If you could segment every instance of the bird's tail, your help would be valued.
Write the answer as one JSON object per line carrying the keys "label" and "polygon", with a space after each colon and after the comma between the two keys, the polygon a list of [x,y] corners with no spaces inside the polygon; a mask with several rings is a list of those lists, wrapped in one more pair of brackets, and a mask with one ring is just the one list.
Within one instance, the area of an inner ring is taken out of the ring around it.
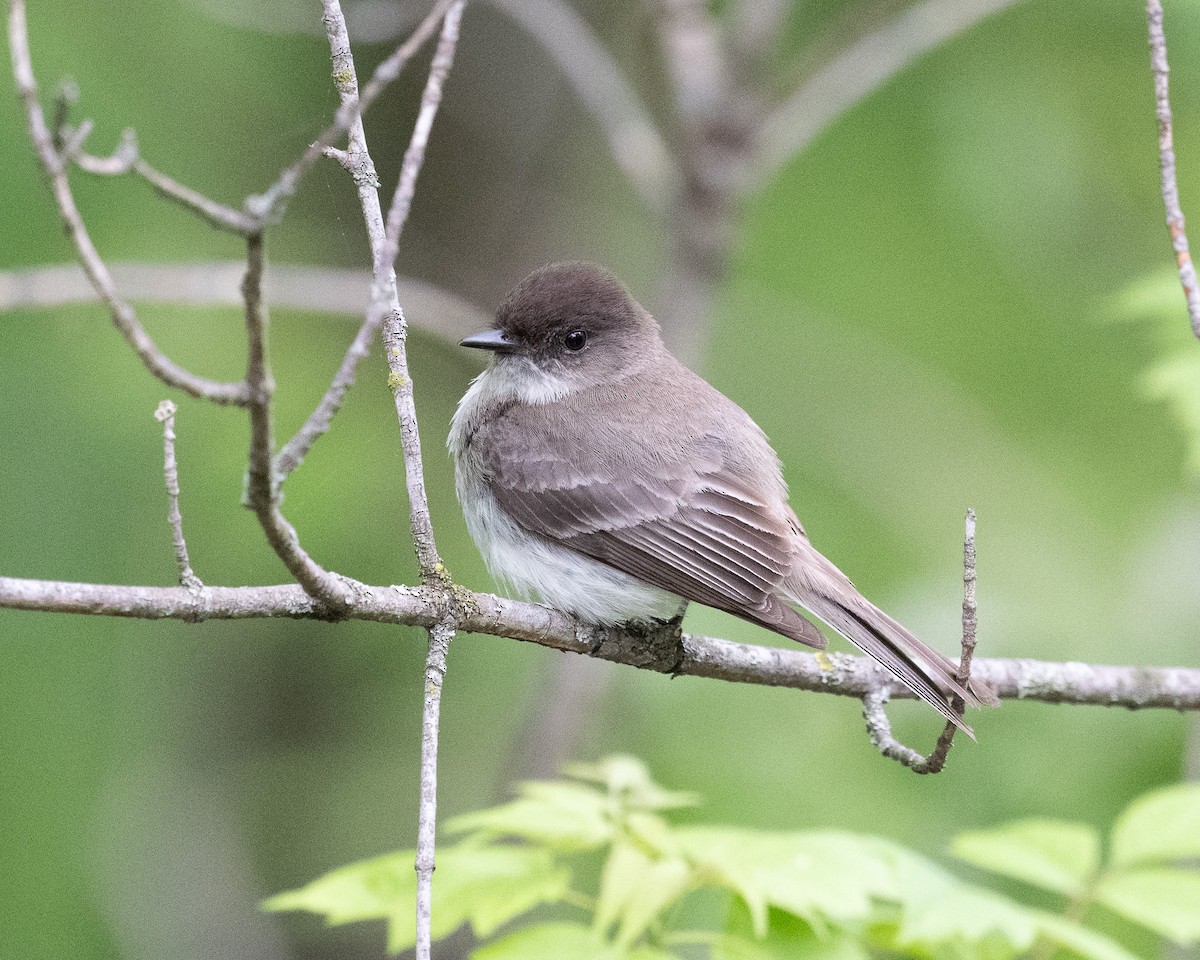
{"label": "bird's tail", "polygon": [[917,695],[970,736],[974,734],[953,709],[952,700],[959,696],[967,706],[999,705],[998,697],[989,685],[972,677],[965,689],[956,679],[957,665],[947,657],[920,641],[904,627],[861,595],[847,577],[804,539],[797,550],[790,575],[783,585],[788,599],[807,610],[883,666]]}

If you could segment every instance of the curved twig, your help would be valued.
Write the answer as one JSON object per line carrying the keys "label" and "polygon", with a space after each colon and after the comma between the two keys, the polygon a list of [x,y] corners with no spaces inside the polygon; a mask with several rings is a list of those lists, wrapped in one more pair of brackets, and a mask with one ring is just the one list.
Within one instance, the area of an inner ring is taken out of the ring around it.
{"label": "curved twig", "polygon": [[113,322],[149,371],[165,383],[196,397],[223,405],[245,406],[250,398],[245,382],[220,382],[197,376],[173,361],[158,347],[138,320],[135,311],[119,294],[105,264],[93,244],[76,204],[68,181],[65,162],[56,149],[40,103],[29,50],[24,0],[10,0],[9,21],[9,41],[14,73],[19,93],[24,105],[31,138],[50,183],[59,212],[84,269],[97,293],[108,307]]}

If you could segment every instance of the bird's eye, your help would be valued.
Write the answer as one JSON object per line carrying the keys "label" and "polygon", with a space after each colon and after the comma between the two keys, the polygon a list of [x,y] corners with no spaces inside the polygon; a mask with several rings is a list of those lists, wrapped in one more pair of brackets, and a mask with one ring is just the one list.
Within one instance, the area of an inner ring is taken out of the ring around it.
{"label": "bird's eye", "polygon": [[584,330],[575,330],[568,333],[565,337],[563,342],[566,348],[571,351],[579,351],[584,347],[588,336]]}

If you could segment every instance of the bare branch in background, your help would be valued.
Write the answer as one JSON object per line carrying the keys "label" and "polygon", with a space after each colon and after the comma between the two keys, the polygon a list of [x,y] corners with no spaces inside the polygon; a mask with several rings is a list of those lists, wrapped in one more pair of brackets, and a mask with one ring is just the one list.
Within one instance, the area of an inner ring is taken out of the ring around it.
{"label": "bare branch in background", "polygon": [[[245,303],[238,289],[247,267],[243,259],[172,264],[125,262],[109,263],[109,269],[115,281],[132,301],[199,307],[223,306],[242,308]],[[373,277],[368,270],[275,263],[263,280],[264,298],[276,307],[361,317],[370,306]],[[0,272],[0,311],[22,308],[40,309],[71,304],[100,302],[99,296],[78,263]],[[397,278],[398,295],[408,306],[410,326],[454,343],[486,324],[490,318],[482,309],[451,291],[428,282],[409,277]]]}
{"label": "bare branch in background", "polygon": [[564,0],[491,0],[492,4],[501,10],[542,45],[604,135],[613,158],[643,202],[652,209],[664,212],[680,179],[676,163],[656,124],[618,64],[581,15]]}
{"label": "bare branch in background", "polygon": [[192,569],[182,528],[182,519],[179,503],[180,492],[175,447],[175,404],[169,400],[163,400],[155,411],[155,418],[163,423],[164,439],[164,478],[168,499],[168,522],[171,527],[174,550],[179,571],[179,581],[182,586],[193,591],[203,588],[203,583]]}
{"label": "bare branch in background", "polygon": [[666,63],[674,86],[680,179],[666,222],[669,235],[668,261],[655,314],[661,322],[667,344],[685,363],[696,365],[701,361],[712,317],[716,287],[725,276],[735,227],[735,202],[742,189],[762,108],[754,91],[738,88],[730,51],[714,14],[703,0],[655,0],[661,12],[659,26]]}
{"label": "bare branch in background", "polygon": [[53,138],[40,103],[29,50],[24,0],[10,0],[9,39],[14,74],[24,107],[31,138],[50,183],[59,212],[85,271],[98,294],[108,307],[114,324],[129,343],[148,370],[165,383],[189,394],[218,404],[247,405],[248,391],[244,382],[219,382],[200,377],[178,365],[161,351],[139,322],[133,309],[119,294],[105,264],[95,248],[74,200],[67,176],[66,164],[55,148]]}
{"label": "bare branch in background", "polygon": [[1190,254],[1176,178],[1176,166],[1173,143],[1172,116],[1169,98],[1169,67],[1163,21],[1163,10],[1160,0],[1147,0],[1147,18],[1159,135],[1161,187],[1166,213],[1166,219],[1177,261],[1180,279],[1193,332],[1200,339],[1200,282]]}
{"label": "bare branch in background", "polygon": [[[826,693],[860,700],[895,679],[868,657],[746,644],[687,633],[667,650],[643,633],[585,627],[564,612],[456,587],[453,595],[460,611],[459,630],[529,642],[554,649],[677,676],[705,677],[724,681]],[[180,587],[108,585],[0,577],[0,608],[156,620],[322,619],[328,613],[296,584],[248,587],[206,586],[201,599]],[[991,685],[1002,700],[1027,700],[1053,704],[1200,711],[1200,668],[1117,666],[1031,660],[978,658],[973,662],[971,675]],[[448,600],[441,587],[374,586],[358,583],[346,618],[430,628],[445,618]],[[914,695],[903,687],[892,690],[893,699],[912,699]]]}
{"label": "bare branch in background", "polygon": [[1016,4],[1021,0],[927,0],[901,14],[893,23],[855,43],[818,71],[766,119],[762,128],[754,181],[763,183],[806,147],[832,123],[920,57],[993,14]]}
{"label": "bare branch in background", "polygon": [[[946,723],[932,753],[926,757],[900,743],[892,734],[885,707],[891,693],[891,686],[884,685],[863,699],[863,713],[871,742],[887,757],[895,760],[919,774],[937,774],[944,768],[958,725],[951,721]],[[955,678],[961,687],[966,689],[971,677],[971,668],[976,644],[977,622],[976,583],[976,554],[975,545],[976,517],[973,509],[968,509],[965,524],[961,655]],[[965,701],[956,695],[952,700],[952,708],[961,720],[965,713]]]}

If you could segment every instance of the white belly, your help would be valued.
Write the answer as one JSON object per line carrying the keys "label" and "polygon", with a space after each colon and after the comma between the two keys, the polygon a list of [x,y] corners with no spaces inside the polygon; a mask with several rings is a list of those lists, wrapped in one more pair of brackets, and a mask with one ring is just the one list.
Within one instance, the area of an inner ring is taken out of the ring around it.
{"label": "white belly", "polygon": [[567,548],[525,532],[504,513],[482,477],[482,466],[477,455],[463,440],[472,405],[482,391],[496,385],[485,383],[493,371],[485,371],[464,397],[454,418],[448,444],[455,461],[457,493],[469,531],[494,579],[522,597],[534,597],[552,607],[566,611],[587,623],[605,624],[672,619],[682,611],[685,600]]}
{"label": "white belly", "polygon": [[492,576],[507,588],[523,597],[535,597],[548,605],[569,612],[585,622],[603,624],[672,619],[682,610],[684,600],[576,552],[525,532],[503,513],[487,486],[460,462],[457,471],[457,490],[469,531],[479,549]]}

